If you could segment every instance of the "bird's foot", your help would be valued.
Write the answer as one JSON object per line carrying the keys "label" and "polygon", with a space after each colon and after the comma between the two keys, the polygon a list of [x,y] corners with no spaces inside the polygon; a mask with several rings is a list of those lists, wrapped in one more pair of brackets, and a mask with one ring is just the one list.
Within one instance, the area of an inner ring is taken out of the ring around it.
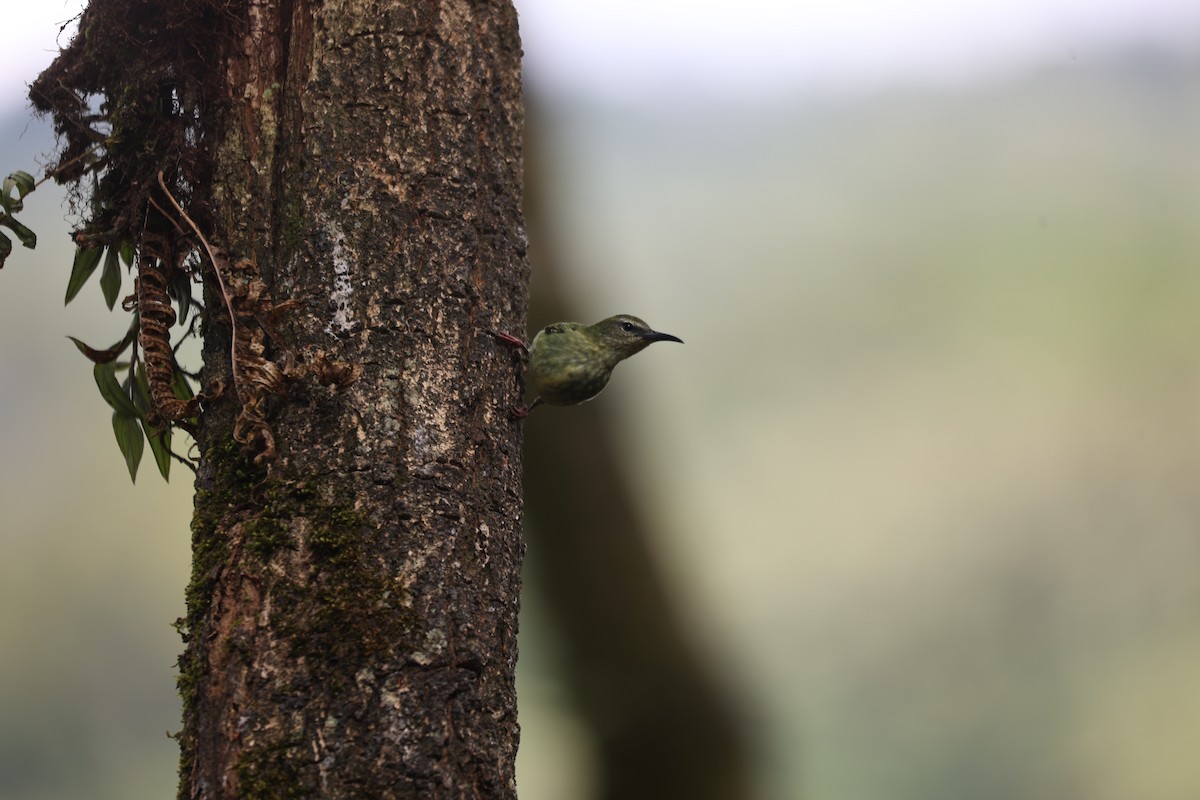
{"label": "bird's foot", "polygon": [[521,406],[517,406],[510,409],[509,414],[510,418],[515,419],[523,419],[528,416],[530,409],[529,407],[523,405]]}
{"label": "bird's foot", "polygon": [[506,344],[514,347],[518,347],[527,352],[528,352],[528,345],[521,339],[508,333],[492,330],[493,335]]}

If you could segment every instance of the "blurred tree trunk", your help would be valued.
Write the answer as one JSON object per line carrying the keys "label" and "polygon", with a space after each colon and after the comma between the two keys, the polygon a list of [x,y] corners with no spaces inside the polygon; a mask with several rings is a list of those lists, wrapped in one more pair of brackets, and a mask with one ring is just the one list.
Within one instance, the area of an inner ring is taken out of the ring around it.
{"label": "blurred tree trunk", "polygon": [[[754,796],[744,727],[732,696],[684,630],[650,551],[652,534],[624,468],[603,399],[567,409],[541,408],[526,421],[525,495],[528,509],[531,577],[547,600],[547,610],[564,650],[565,682],[598,748],[601,785],[597,795],[608,800],[743,800]],[[536,261],[533,318],[540,324],[580,318],[557,281],[562,259],[546,209],[546,161],[538,142],[537,104],[531,103],[527,138],[526,212]],[[637,311],[626,307],[605,312]]]}
{"label": "blurred tree trunk", "polygon": [[[203,43],[224,84],[207,142],[214,160],[211,206],[192,213],[212,221],[207,236],[245,271],[250,292],[255,272],[275,303],[301,301],[274,321],[262,320],[268,357],[309,374],[262,404],[277,454],[266,473],[233,441],[238,399],[229,385],[231,332],[217,285],[206,286],[205,387],[224,380],[225,393],[205,410],[197,442],[202,456],[193,523],[194,558],[180,679],[184,702],[180,797],[189,798],[282,797],[372,798],[515,797],[514,760],[518,737],[514,681],[521,558],[520,429],[506,415],[520,389],[512,357],[488,331],[522,329],[528,276],[520,205],[522,108],[516,15],[508,0],[408,3],[397,0],[253,0],[222,12],[245,15],[243,36]],[[323,370],[345,378],[362,371],[340,391],[311,378]]]}

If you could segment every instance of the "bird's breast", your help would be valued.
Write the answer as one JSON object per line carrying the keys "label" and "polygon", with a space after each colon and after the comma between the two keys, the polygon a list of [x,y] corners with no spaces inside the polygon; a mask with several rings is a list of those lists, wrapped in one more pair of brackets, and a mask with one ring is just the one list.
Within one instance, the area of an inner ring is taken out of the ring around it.
{"label": "bird's breast", "polygon": [[544,402],[554,405],[572,405],[592,398],[606,386],[612,371],[610,366],[589,347],[557,347],[535,352],[531,360],[529,377],[531,385]]}

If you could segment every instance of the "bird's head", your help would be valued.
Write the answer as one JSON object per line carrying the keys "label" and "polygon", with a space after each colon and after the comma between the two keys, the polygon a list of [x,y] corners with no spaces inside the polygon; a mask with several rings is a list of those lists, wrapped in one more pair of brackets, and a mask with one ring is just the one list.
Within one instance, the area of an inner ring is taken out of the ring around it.
{"label": "bird's head", "polygon": [[587,328],[590,337],[618,360],[625,359],[639,352],[653,342],[664,341],[672,341],[682,343],[682,339],[670,334],[655,331],[639,318],[631,315],[622,314],[607,318]]}

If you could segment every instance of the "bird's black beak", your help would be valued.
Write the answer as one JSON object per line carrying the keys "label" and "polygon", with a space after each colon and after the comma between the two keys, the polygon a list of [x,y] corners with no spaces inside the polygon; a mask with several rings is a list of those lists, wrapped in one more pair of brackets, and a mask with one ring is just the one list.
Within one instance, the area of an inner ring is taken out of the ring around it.
{"label": "bird's black beak", "polygon": [[654,331],[649,331],[643,335],[643,339],[648,342],[669,341],[683,343],[683,340],[671,334]]}

